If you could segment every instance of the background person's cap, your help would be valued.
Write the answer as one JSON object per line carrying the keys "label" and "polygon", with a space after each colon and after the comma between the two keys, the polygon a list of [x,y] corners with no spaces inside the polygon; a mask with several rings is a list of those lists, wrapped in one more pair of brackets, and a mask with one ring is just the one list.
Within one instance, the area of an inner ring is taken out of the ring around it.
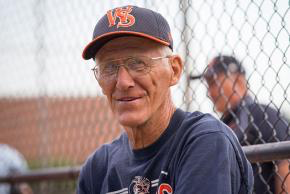
{"label": "background person's cap", "polygon": [[208,64],[208,66],[207,67],[201,75],[193,76],[190,77],[191,80],[199,79],[204,78],[208,78],[212,77],[216,74],[223,73],[239,73],[245,75],[245,70],[241,63],[235,57],[231,56],[224,55],[220,55],[216,57]]}
{"label": "background person's cap", "polygon": [[173,50],[173,42],[169,25],[164,17],[158,13],[148,9],[129,5],[127,6],[116,8],[108,11],[106,15],[101,18],[96,25],[93,34],[93,39],[85,48],[82,55],[84,59],[88,60],[89,59],[94,58],[99,49],[106,43],[111,40],[118,37],[127,36],[139,36],[147,38],[160,43],[164,45],[168,46]]}

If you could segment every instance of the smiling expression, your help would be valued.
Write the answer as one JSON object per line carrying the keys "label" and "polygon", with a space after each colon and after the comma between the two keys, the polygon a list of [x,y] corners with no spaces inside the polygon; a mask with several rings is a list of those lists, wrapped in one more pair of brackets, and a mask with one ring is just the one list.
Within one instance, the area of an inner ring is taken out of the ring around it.
{"label": "smiling expression", "polygon": [[[165,106],[165,102],[170,99],[170,87],[172,85],[172,69],[170,65],[170,58],[164,58],[159,60],[155,60],[150,72],[138,77],[132,76],[126,68],[122,66],[120,67],[116,76],[113,80],[108,81],[100,79],[98,80],[103,92],[106,96],[113,111],[122,125],[132,127],[142,125],[148,121],[154,116],[160,116],[162,113],[162,107]],[[147,39],[139,37],[130,36],[128,37],[123,37],[114,39],[105,44],[99,51],[96,56],[96,64],[109,60],[114,60],[133,56],[136,57],[141,56],[152,57],[150,58],[157,57],[166,56],[168,53],[164,46]]]}

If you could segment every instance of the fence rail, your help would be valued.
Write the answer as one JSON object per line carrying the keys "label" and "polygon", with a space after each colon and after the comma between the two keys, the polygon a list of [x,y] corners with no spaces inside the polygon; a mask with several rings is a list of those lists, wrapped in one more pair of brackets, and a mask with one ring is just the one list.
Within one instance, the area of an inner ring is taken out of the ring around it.
{"label": "fence rail", "polygon": [[47,168],[36,170],[29,171],[25,173],[17,175],[6,176],[4,177],[0,177],[0,183],[3,182],[10,183],[29,182],[47,181],[50,180],[56,180],[65,179],[63,180],[71,179],[75,179],[78,177],[80,170],[80,166],[75,166],[77,167],[61,167],[51,168]]}
{"label": "fence rail", "polygon": [[[19,175],[13,175],[4,177],[0,177],[0,182],[12,183],[27,182],[35,182],[53,180],[66,179],[64,180],[71,179],[75,179],[78,177],[80,170],[80,165],[75,167],[67,167],[49,168],[45,169],[35,170]],[[251,163],[260,162],[264,162],[276,160],[290,159],[290,141],[285,141],[283,142],[279,142],[247,146],[243,146],[243,149],[247,157]]]}
{"label": "fence rail", "polygon": [[260,162],[267,162],[277,160],[290,159],[290,141],[283,141],[285,142],[280,142],[263,144],[247,146],[243,146],[243,149],[247,157],[250,161],[251,163]]}

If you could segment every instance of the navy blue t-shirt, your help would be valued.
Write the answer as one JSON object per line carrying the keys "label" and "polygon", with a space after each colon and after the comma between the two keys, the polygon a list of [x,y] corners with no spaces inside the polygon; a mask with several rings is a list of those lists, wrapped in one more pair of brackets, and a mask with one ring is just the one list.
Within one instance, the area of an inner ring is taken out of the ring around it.
{"label": "navy blue t-shirt", "polygon": [[253,184],[252,170],[250,165],[246,158],[236,137],[232,131],[224,124],[208,114],[203,114],[199,112],[190,113],[186,113],[177,108],[167,128],[157,141],[144,149],[132,150],[126,133],[121,134],[121,136],[110,144],[105,144],[90,156],[82,168],[80,173],[77,191],[78,194],[103,194],[107,193],[112,194],[172,194],[189,194],[193,193],[200,194],[246,194],[251,193]]}

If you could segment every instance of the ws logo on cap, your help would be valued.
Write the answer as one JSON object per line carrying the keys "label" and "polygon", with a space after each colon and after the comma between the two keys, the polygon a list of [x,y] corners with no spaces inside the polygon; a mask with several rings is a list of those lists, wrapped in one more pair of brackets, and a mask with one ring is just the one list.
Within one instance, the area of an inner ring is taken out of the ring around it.
{"label": "ws logo on cap", "polygon": [[107,13],[107,17],[109,22],[109,27],[115,26],[117,18],[119,18],[119,21],[117,25],[117,28],[122,27],[128,27],[132,26],[135,22],[135,18],[134,16],[130,14],[132,10],[132,6],[126,6],[128,7],[117,8],[113,10],[109,10]]}

